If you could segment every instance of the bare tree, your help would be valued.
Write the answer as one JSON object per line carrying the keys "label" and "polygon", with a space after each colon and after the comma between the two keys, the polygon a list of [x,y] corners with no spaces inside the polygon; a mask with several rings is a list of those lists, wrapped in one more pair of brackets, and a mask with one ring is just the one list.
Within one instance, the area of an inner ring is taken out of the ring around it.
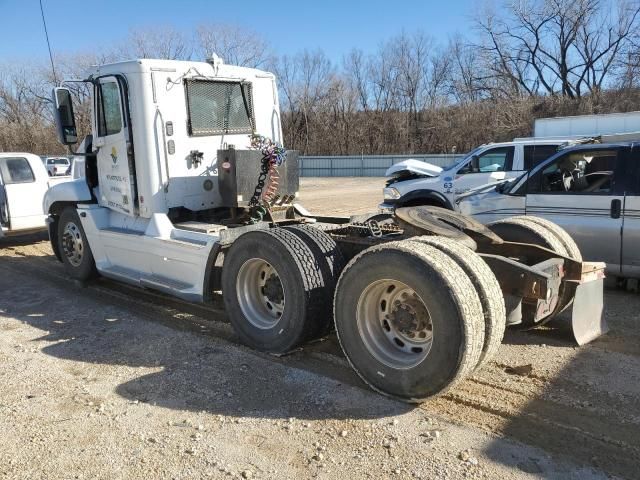
{"label": "bare tree", "polygon": [[367,75],[367,65],[368,61],[364,54],[361,50],[353,49],[350,53],[343,58],[343,70],[348,82],[350,83],[350,88],[356,91],[358,96],[359,106],[365,112],[369,110],[370,97],[369,86],[369,81]]}
{"label": "bare tree", "polygon": [[189,60],[192,55],[193,49],[188,38],[184,34],[170,26],[163,26],[159,27],[134,29],[130,31],[126,39],[117,50],[116,54],[120,59],[147,58],[152,58],[172,60]]}
{"label": "bare tree", "polygon": [[311,126],[317,112],[328,95],[334,78],[334,69],[330,61],[321,50],[313,52],[305,51],[293,57],[284,56],[278,62],[275,67],[286,102],[289,118],[289,136],[294,145],[298,145],[297,139],[302,140],[300,147],[305,154],[309,151],[312,133]]}
{"label": "bare tree", "polygon": [[459,35],[450,39],[448,47],[445,54],[449,59],[450,65],[449,74],[447,78],[447,94],[454,102],[464,104],[481,100],[488,89],[487,85],[490,80],[490,76],[485,71],[485,65],[478,53],[477,49],[468,44],[466,40]]}
{"label": "bare tree", "polygon": [[199,58],[206,59],[215,53],[221,57],[224,61],[234,65],[244,66],[256,68],[266,66],[273,58],[268,43],[260,34],[252,30],[235,25],[217,24],[203,24],[198,27],[196,33],[196,51]]}
{"label": "bare tree", "polygon": [[580,98],[585,92],[596,93],[600,91],[619,65],[616,60],[629,51],[634,36],[638,31],[640,19],[640,6],[637,1],[621,0],[520,0],[507,3],[505,15],[499,15],[489,9],[476,24],[484,40],[479,47],[487,54],[488,66],[498,79],[504,81],[498,87],[508,92],[535,95],[540,93],[557,94],[571,98]]}
{"label": "bare tree", "polygon": [[[532,117],[634,110],[640,101],[640,0],[511,0],[498,10],[486,8],[477,17],[478,38],[475,45],[461,36],[452,37],[445,46],[422,32],[402,32],[385,40],[373,52],[351,50],[336,67],[320,49],[274,59],[267,42],[259,33],[239,27],[214,24],[201,25],[194,34],[167,27],[134,30],[115,48],[82,53],[56,55],[54,59],[59,78],[84,78],[92,65],[133,58],[203,59],[216,52],[231,64],[272,69],[278,76],[286,145],[308,154],[372,154],[434,152],[464,151],[480,143],[528,135]],[[55,141],[50,94],[55,82],[47,62],[0,66],[0,149],[52,153],[65,151]],[[80,136],[90,131],[92,84],[66,83],[72,92]]]}
{"label": "bare tree", "polygon": [[55,141],[55,132],[50,121],[50,109],[46,99],[43,94],[44,83],[39,65],[14,66],[6,65],[1,68],[0,83],[0,151],[17,151],[40,152],[61,150]]}

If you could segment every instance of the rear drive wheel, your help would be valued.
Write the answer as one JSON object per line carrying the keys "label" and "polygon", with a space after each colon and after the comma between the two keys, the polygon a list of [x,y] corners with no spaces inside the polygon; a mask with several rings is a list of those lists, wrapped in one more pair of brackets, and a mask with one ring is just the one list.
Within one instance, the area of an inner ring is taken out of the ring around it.
{"label": "rear drive wheel", "polygon": [[525,216],[518,216],[495,221],[487,225],[490,229],[505,241],[525,243],[531,243],[551,250],[562,255],[567,256],[568,252],[562,242],[547,228]]}
{"label": "rear drive wheel", "polygon": [[495,356],[504,336],[506,321],[506,314],[504,298],[500,285],[493,272],[480,256],[467,247],[449,238],[424,236],[412,238],[412,241],[428,244],[449,255],[464,271],[473,283],[482,304],[485,322],[484,346],[476,370],[480,368]]}
{"label": "rear drive wheel", "polygon": [[334,314],[338,339],[349,362],[361,378],[375,390],[408,402],[417,402],[445,391],[474,369],[481,355],[484,335],[484,320],[481,303],[470,279],[455,261],[439,250],[431,246],[411,241],[401,241],[369,248],[351,260],[343,272],[337,285],[334,303]]}
{"label": "rear drive wheel", "polygon": [[66,207],[62,212],[57,223],[58,246],[65,269],[69,276],[80,281],[85,281],[97,276],[97,272],[94,259],[81,222],[75,207]]}
{"label": "rear drive wheel", "polygon": [[511,219],[522,219],[539,225],[545,228],[557,238],[564,247],[569,257],[581,262],[583,260],[579,247],[567,231],[558,225],[544,218],[533,216],[516,216]]}
{"label": "rear drive wheel", "polygon": [[[316,227],[309,225],[294,225],[296,226],[283,227],[298,237],[309,247],[318,263],[317,266],[322,277],[326,297],[325,302],[326,305],[331,305],[336,285],[341,272],[345,263],[344,258],[336,242],[330,235]],[[325,318],[318,318],[318,330],[317,334],[320,336],[327,334],[333,326],[331,311]]]}
{"label": "rear drive wheel", "polygon": [[[556,233],[536,217],[521,216],[517,216],[496,221],[489,224],[489,228],[506,241],[528,243],[540,246],[551,250],[565,257],[571,257],[570,252],[563,242]],[[522,323],[513,326],[516,328],[521,329],[531,329],[545,324],[552,319],[572,302],[572,293],[561,284],[558,296],[558,304],[552,313],[536,322],[523,318]]]}
{"label": "rear drive wheel", "polygon": [[222,272],[222,286],[224,302],[232,325],[243,343],[262,351],[277,353],[285,353],[311,338],[319,329],[318,325],[326,321],[330,314],[330,304],[327,304],[325,286],[321,275],[317,268],[317,261],[308,245],[292,232],[279,228],[246,233],[236,240],[226,254]]}
{"label": "rear drive wheel", "polygon": [[[513,218],[536,224],[547,230],[551,234],[561,243],[564,248],[565,254],[568,257],[581,262],[583,259],[580,249],[568,232],[558,225],[544,218],[533,216],[518,216]],[[562,293],[557,310],[553,315],[554,316],[568,308],[571,304],[573,300],[573,295],[568,291]],[[554,250],[561,254],[562,252]]]}

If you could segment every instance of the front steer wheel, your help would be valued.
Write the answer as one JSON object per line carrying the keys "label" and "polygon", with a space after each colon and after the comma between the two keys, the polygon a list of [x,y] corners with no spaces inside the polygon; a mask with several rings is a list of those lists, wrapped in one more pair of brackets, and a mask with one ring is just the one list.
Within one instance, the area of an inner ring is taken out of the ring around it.
{"label": "front steer wheel", "polygon": [[338,339],[349,362],[361,378],[375,390],[407,402],[418,402],[445,391],[473,371],[481,357],[484,342],[485,322],[482,305],[475,287],[465,271],[449,256],[433,246],[411,241],[401,241],[369,248],[354,258],[343,271],[336,289],[334,304],[334,314]]}
{"label": "front steer wheel", "polygon": [[65,269],[68,275],[76,280],[82,281],[86,281],[97,276],[97,272],[93,255],[79,217],[75,207],[66,207],[62,212],[57,222],[57,234],[58,250]]}
{"label": "front steer wheel", "polygon": [[285,353],[315,336],[331,313],[323,278],[317,266],[318,262],[309,246],[295,234],[282,228],[275,228],[246,233],[236,240],[226,254],[222,272],[222,289],[225,306],[234,330],[242,342],[258,350],[274,353]]}

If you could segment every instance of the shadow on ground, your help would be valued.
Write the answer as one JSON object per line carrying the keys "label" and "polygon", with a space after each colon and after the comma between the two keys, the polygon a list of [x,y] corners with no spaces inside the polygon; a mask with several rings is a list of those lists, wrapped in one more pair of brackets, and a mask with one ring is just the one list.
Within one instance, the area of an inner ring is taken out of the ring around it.
{"label": "shadow on ground", "polygon": [[45,229],[45,231],[38,232],[30,234],[7,237],[0,238],[0,249],[7,247],[13,247],[33,244],[34,243],[44,241],[48,241],[48,233]]}
{"label": "shadow on ground", "polygon": [[[389,400],[356,385],[362,385],[353,373],[343,366],[326,362],[313,372],[304,363],[323,363],[304,354],[277,359],[262,355],[218,337],[181,329],[181,312],[162,315],[127,297],[117,304],[94,289],[82,289],[44,274],[42,266],[34,265],[35,260],[22,257],[1,257],[0,262],[0,310],[3,316],[20,320],[44,332],[31,343],[52,357],[108,367],[95,372],[123,397],[168,408],[256,418],[343,419],[377,418],[405,413],[414,407]],[[640,460],[640,357],[622,348],[612,351],[609,346],[616,342],[626,345],[638,340],[638,316],[640,297],[608,292],[627,308],[624,312],[605,311],[613,333],[571,355],[571,360],[554,378],[541,378],[544,389],[532,399],[507,385],[485,388],[472,381],[464,383],[457,392],[467,402],[466,391],[478,388],[478,395],[495,394],[499,405],[508,405],[512,397],[518,410],[513,414],[491,409],[491,405],[465,412],[472,415],[458,420],[482,426],[484,421],[500,434],[584,465],[584,478],[589,478],[589,465],[626,478],[635,478]],[[541,332],[532,333],[509,332],[506,339],[507,345],[546,344],[545,355],[555,355],[563,349],[573,351],[569,339]],[[542,478],[548,478],[545,465],[537,462],[523,462],[514,458],[514,467]],[[496,461],[509,465],[501,449],[499,440],[484,451]],[[43,258],[49,269],[61,269],[58,263],[49,258]],[[114,369],[109,366],[124,366],[141,370]],[[85,374],[87,368],[75,368]],[[0,324],[0,330],[11,326]]]}
{"label": "shadow on ground", "polygon": [[[518,409],[518,413],[503,420],[504,426],[499,430],[506,436],[543,449],[551,454],[570,458],[580,466],[579,478],[589,478],[596,475],[591,468],[596,468],[624,478],[637,479],[640,462],[640,340],[638,333],[640,326],[640,296],[608,289],[605,313],[611,330],[608,334],[579,349],[568,357],[569,361],[551,378],[544,378],[544,387],[541,393]],[[549,356],[557,355],[561,348],[570,345],[571,335],[565,324],[558,322],[552,327],[527,334],[520,332],[509,332],[505,342],[515,345],[525,344],[532,336],[548,347],[544,350]],[[548,465],[534,461],[522,462],[514,458],[512,466],[541,478],[557,478],[546,474]],[[499,442],[494,442],[484,451],[487,455],[508,465]]]}
{"label": "shadow on ground", "polygon": [[[18,319],[47,333],[31,341],[35,347],[45,342],[42,352],[57,358],[86,363],[149,369],[148,373],[118,385],[114,390],[125,398],[154,404],[168,408],[210,412],[216,414],[275,418],[328,419],[385,417],[409,411],[412,407],[383,397],[352,385],[360,383],[353,373],[338,365],[326,364],[320,377],[306,369],[296,355],[279,359],[257,354],[246,348],[211,336],[169,328],[153,320],[156,313],[139,314],[140,306],[133,310],[135,299],[115,305],[90,289],[82,289],[70,283],[53,285],[50,279],[38,277],[26,258],[4,257],[0,259],[0,312],[4,316]],[[51,268],[62,268],[52,261]]]}

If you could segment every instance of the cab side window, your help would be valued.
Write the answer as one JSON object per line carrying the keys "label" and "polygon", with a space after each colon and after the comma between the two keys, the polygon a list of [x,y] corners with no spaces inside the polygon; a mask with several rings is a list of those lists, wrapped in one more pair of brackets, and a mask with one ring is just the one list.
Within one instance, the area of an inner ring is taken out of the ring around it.
{"label": "cab side window", "polygon": [[524,169],[528,171],[532,169],[558,152],[558,145],[528,145],[524,147]]}
{"label": "cab side window", "polygon": [[512,171],[514,151],[514,146],[508,147],[500,147],[487,150],[476,156],[458,172],[458,174],[479,173],[486,173],[506,171]]}
{"label": "cab side window", "polygon": [[607,194],[612,193],[615,181],[614,174],[616,167],[618,156],[617,150],[578,150],[561,155],[554,161],[536,173],[529,181],[527,187],[527,193],[543,193],[596,194]]}
{"label": "cab side window", "polygon": [[115,82],[106,82],[98,85],[96,94],[97,106],[97,110],[98,136],[107,136],[119,133],[123,125],[120,104],[120,96],[118,84]]}
{"label": "cab side window", "polygon": [[27,159],[23,158],[2,158],[0,161],[0,173],[5,184],[9,184],[30,183],[35,182],[35,177]]}
{"label": "cab side window", "polygon": [[619,180],[617,183],[619,191],[623,191],[626,195],[635,196],[640,195],[640,150],[635,144],[633,147],[621,152],[620,155],[621,160],[618,163],[618,176]]}

